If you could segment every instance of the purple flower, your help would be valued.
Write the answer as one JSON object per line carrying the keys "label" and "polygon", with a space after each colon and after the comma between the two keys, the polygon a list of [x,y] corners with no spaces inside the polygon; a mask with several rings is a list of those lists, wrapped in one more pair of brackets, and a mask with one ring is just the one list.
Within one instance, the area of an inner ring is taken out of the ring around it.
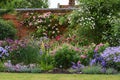
{"label": "purple flower", "polygon": [[92,59],[90,62],[90,66],[94,65],[96,63],[96,59]]}
{"label": "purple flower", "polygon": [[117,63],[115,62],[120,62],[120,46],[116,46],[118,47],[109,47],[105,49],[101,55],[106,61],[111,61]]}
{"label": "purple flower", "polygon": [[84,65],[81,64],[79,60],[77,63],[77,64],[73,62],[72,63],[72,68],[75,69],[84,68]]}
{"label": "purple flower", "polygon": [[2,58],[4,56],[9,56],[8,52],[5,48],[1,47],[0,48],[0,57]]}
{"label": "purple flower", "polygon": [[12,44],[14,41],[12,39],[8,39],[5,41],[9,43],[7,44]]}
{"label": "purple flower", "polygon": [[103,60],[102,59],[101,65],[104,67],[106,67],[106,62]]}

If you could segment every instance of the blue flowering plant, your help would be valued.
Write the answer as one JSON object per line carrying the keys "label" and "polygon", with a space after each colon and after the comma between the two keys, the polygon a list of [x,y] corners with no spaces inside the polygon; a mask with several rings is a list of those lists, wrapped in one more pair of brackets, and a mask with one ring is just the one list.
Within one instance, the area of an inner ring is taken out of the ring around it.
{"label": "blue flowering plant", "polygon": [[76,62],[78,63],[72,62],[72,65],[71,70],[74,70],[71,72],[81,72],[81,71],[84,67],[83,63],[82,65],[80,61]]}
{"label": "blue flowering plant", "polygon": [[106,61],[105,60],[100,54],[96,53],[95,52],[94,57],[90,62],[90,66],[96,65],[100,65],[104,68],[106,68]]}
{"label": "blue flowering plant", "polygon": [[100,73],[105,73],[106,71],[106,67],[107,65],[105,60],[101,55],[100,53],[102,52],[106,45],[101,43],[99,44],[95,47],[94,52],[93,58],[90,62],[90,68],[92,66],[93,67],[97,67],[97,65],[100,69]]}
{"label": "blue flowering plant", "polygon": [[106,61],[108,66],[112,67],[120,71],[120,46],[116,46],[118,47],[109,47],[105,49],[101,55],[105,60]]}
{"label": "blue flowering plant", "polygon": [[4,58],[10,55],[9,54],[7,50],[7,49],[0,46],[0,60],[6,59]]}
{"label": "blue flowering plant", "polygon": [[105,49],[105,47],[109,45],[107,44],[103,44],[101,43],[99,44],[95,47],[94,52],[93,58],[90,62],[90,64],[91,66],[97,64],[101,65],[104,69],[106,67],[106,63],[105,59],[99,54]]}

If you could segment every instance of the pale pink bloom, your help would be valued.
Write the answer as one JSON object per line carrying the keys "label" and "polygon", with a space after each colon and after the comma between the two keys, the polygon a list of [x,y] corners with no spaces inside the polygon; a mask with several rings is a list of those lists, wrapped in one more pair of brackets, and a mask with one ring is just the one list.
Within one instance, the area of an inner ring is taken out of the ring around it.
{"label": "pale pink bloom", "polygon": [[32,22],[31,23],[30,21],[29,26],[32,26]]}
{"label": "pale pink bloom", "polygon": [[33,16],[33,20],[34,19],[37,17]]}
{"label": "pale pink bloom", "polygon": [[80,51],[80,49],[79,48],[75,48],[75,51]]}
{"label": "pale pink bloom", "polygon": [[103,46],[105,45],[101,43],[97,46]]}
{"label": "pale pink bloom", "polygon": [[88,56],[84,55],[79,56],[83,59],[88,58],[86,57]]}
{"label": "pale pink bloom", "polygon": [[43,22],[41,19],[36,22],[40,23]]}
{"label": "pale pink bloom", "polygon": [[26,14],[28,17],[29,13],[29,12],[27,12]]}
{"label": "pale pink bloom", "polygon": [[81,64],[80,60],[79,62],[78,60],[77,64]]}
{"label": "pale pink bloom", "polygon": [[55,34],[55,31],[53,31],[52,34]]}
{"label": "pale pink bloom", "polygon": [[20,69],[21,67],[21,65],[20,64],[16,64],[15,67],[16,69]]}

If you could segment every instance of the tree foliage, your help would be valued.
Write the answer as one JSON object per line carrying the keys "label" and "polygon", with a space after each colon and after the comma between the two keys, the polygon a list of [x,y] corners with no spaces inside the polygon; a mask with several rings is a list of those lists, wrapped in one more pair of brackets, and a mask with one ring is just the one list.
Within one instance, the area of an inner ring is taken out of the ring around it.
{"label": "tree foliage", "polygon": [[[79,31],[79,36],[82,32],[82,36],[84,36],[88,38],[88,39],[92,39],[94,41],[92,42],[99,43],[103,41],[103,39],[102,38],[104,34],[104,32],[109,31],[110,31],[111,28],[115,26],[111,25],[114,24],[115,21],[113,21],[113,17],[115,20],[115,18],[119,18],[120,7],[119,3],[120,5],[120,0],[78,0],[79,4],[80,4],[80,8],[78,10],[74,11],[71,17],[71,25],[74,26],[78,26],[79,28],[78,33]],[[75,23],[77,22],[78,24]]]}
{"label": "tree foliage", "polygon": [[1,0],[0,3],[0,8],[47,8],[48,6],[48,0]]}

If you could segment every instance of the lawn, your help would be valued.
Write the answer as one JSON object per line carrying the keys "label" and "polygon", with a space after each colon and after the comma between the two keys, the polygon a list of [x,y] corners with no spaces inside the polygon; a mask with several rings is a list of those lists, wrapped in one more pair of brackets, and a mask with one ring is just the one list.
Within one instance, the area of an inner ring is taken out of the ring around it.
{"label": "lawn", "polygon": [[114,75],[94,75],[80,74],[38,74],[24,73],[0,73],[0,80],[120,80],[120,74]]}

